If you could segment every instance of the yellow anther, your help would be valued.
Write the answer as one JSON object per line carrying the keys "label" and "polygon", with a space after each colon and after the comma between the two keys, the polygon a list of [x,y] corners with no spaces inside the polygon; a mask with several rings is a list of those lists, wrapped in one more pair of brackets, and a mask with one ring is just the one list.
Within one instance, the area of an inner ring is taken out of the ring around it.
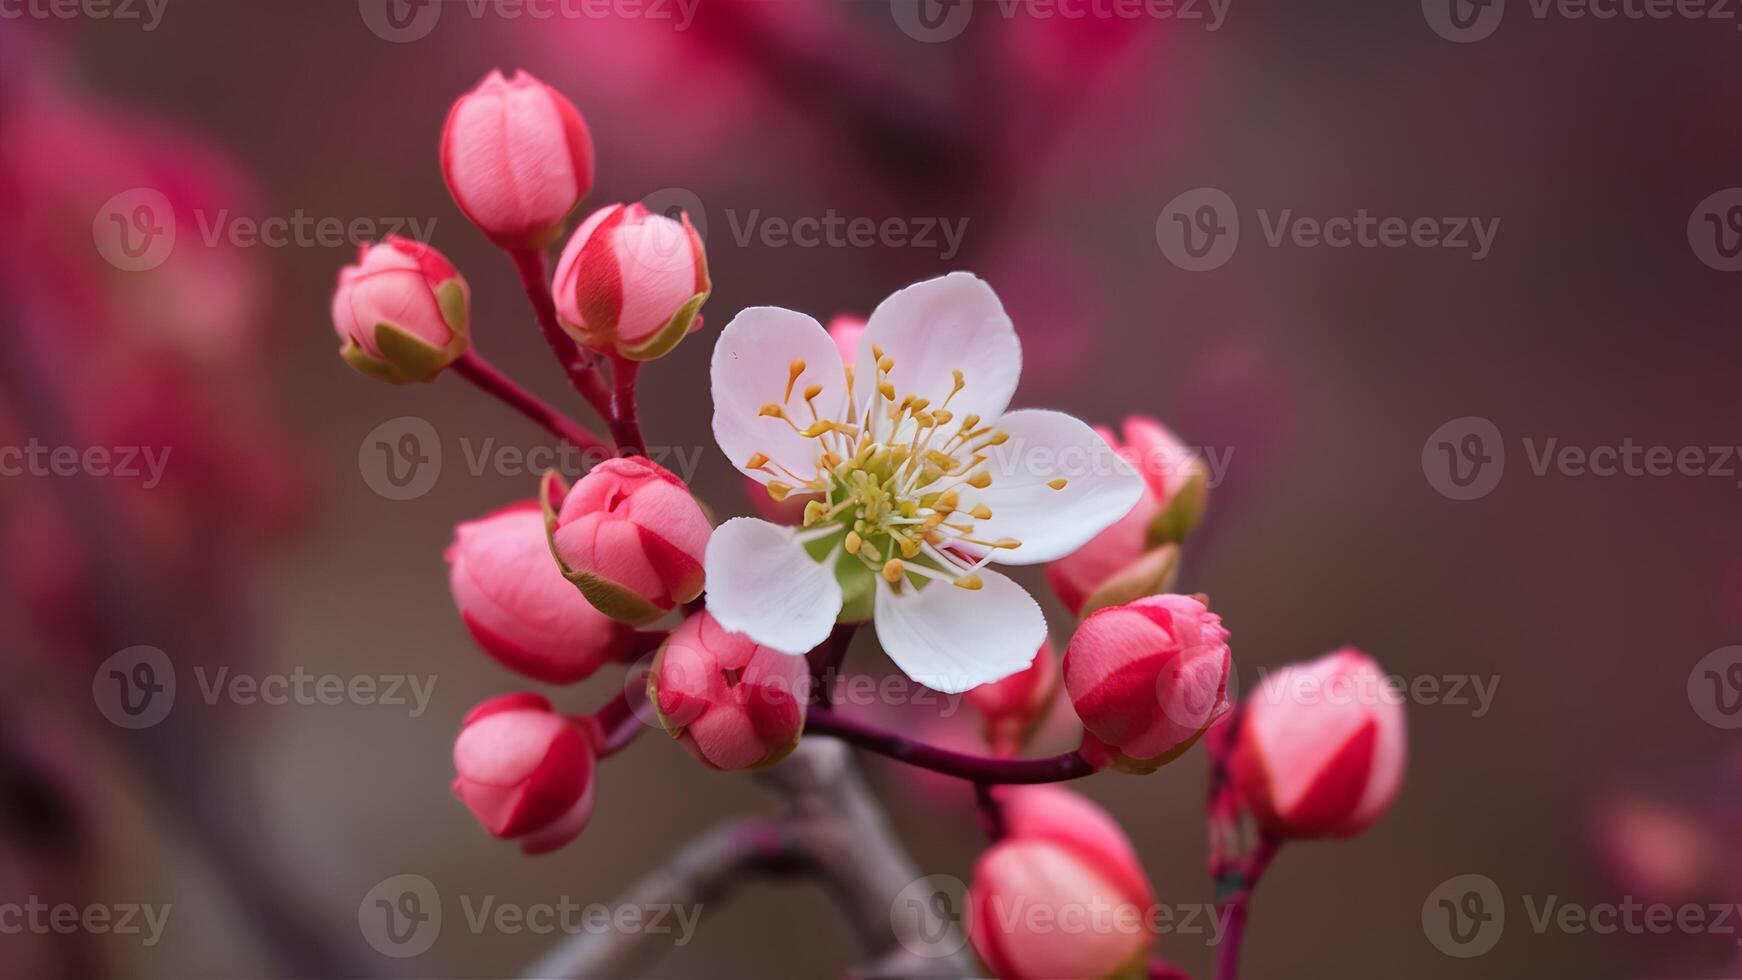
{"label": "yellow anther", "polygon": [[988,471],[982,470],[977,472],[967,479],[967,484],[977,489],[985,489],[992,483],[992,479],[991,475]]}
{"label": "yellow anther", "polygon": [[891,401],[895,401],[895,391],[893,383],[885,382],[879,385],[878,390],[881,396],[885,399]]}
{"label": "yellow anther", "polygon": [[849,531],[844,542],[844,547],[847,554],[856,555],[860,552],[863,543],[863,539],[857,531]]}
{"label": "yellow anther", "polygon": [[769,463],[769,457],[762,453],[754,453],[746,463],[746,468],[754,470],[761,469]]}
{"label": "yellow anther", "polygon": [[881,372],[886,373],[890,372],[894,365],[893,359],[885,356],[878,355],[878,361],[877,367]]}
{"label": "yellow anther", "polygon": [[1009,438],[1009,433],[1001,431],[997,431],[992,433],[985,443],[986,446],[997,446],[1005,444]]}
{"label": "yellow anther", "polygon": [[952,371],[954,383],[954,391],[960,391],[965,385],[965,377],[963,371],[959,370]]}
{"label": "yellow anther", "polygon": [[789,367],[789,378],[783,400],[790,400],[792,392],[798,378],[802,375],[806,368],[805,360],[794,358]]}
{"label": "yellow anther", "polygon": [[821,500],[811,500],[805,505],[803,516],[803,525],[807,528],[827,518],[828,508]]}
{"label": "yellow anther", "polygon": [[759,411],[759,415],[763,417],[780,418],[786,418],[783,409],[778,405],[774,403],[765,403]]}
{"label": "yellow anther", "polygon": [[897,540],[901,551],[904,558],[913,558],[920,552],[922,544],[920,541],[905,537],[898,537]]}
{"label": "yellow anther", "polygon": [[923,398],[913,398],[912,403],[913,409],[917,412],[922,411],[929,407],[930,403],[929,399]]}
{"label": "yellow anther", "polygon": [[961,427],[963,431],[970,431],[976,428],[981,420],[980,416],[976,414],[971,414],[964,417]]}
{"label": "yellow anther", "polygon": [[842,463],[841,457],[834,450],[826,451],[820,459],[824,467],[831,470],[839,467]]}
{"label": "yellow anther", "polygon": [[823,390],[823,386],[819,385],[809,385],[803,392],[802,398],[808,402],[821,394]]}
{"label": "yellow anther", "polygon": [[953,418],[953,413],[944,409],[940,409],[932,414],[937,424],[941,426],[949,423]]}
{"label": "yellow anther", "polygon": [[1048,486],[1055,491],[1062,490],[1068,485],[1068,479],[1064,478],[1057,478],[1047,482]]}
{"label": "yellow anther", "polygon": [[835,428],[836,423],[826,420],[820,420],[799,431],[804,438],[817,438]]}
{"label": "yellow anther", "polygon": [[793,492],[794,488],[780,481],[772,481],[766,485],[767,491],[772,498],[777,501],[782,501]]}
{"label": "yellow anther", "polygon": [[992,510],[986,505],[983,503],[976,505],[970,512],[971,516],[979,520],[986,520],[992,518]]}
{"label": "yellow anther", "polygon": [[952,489],[943,493],[939,498],[935,506],[938,511],[945,513],[952,511],[958,506],[959,498],[958,492]]}
{"label": "yellow anther", "polygon": [[899,582],[904,574],[904,563],[899,559],[891,559],[882,566],[881,574],[885,581],[893,585]]}
{"label": "yellow anther", "polygon": [[1007,537],[991,543],[989,547],[1004,549],[1014,549],[1021,547],[1021,542],[1016,539]]}
{"label": "yellow anther", "polygon": [[953,583],[956,587],[971,591],[975,591],[980,590],[983,586],[983,582],[981,578],[978,574],[968,574],[955,579]]}
{"label": "yellow anther", "polygon": [[924,458],[946,472],[952,472],[960,466],[959,460],[937,450],[929,450],[924,454]]}
{"label": "yellow anther", "polygon": [[884,355],[883,349],[878,345],[873,344],[872,347],[872,351],[874,359],[880,361],[883,359]]}

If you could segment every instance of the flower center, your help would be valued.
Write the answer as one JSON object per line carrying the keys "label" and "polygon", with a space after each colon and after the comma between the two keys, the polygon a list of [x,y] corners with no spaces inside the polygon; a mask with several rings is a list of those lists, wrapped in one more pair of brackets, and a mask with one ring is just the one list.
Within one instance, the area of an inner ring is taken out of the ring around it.
{"label": "flower center", "polygon": [[[865,565],[897,589],[938,579],[972,591],[984,586],[978,573],[1000,550],[1018,548],[1021,542],[1010,538],[990,540],[976,534],[976,523],[994,516],[985,502],[962,508],[962,491],[984,490],[993,483],[987,452],[1007,442],[1010,436],[971,414],[959,418],[948,407],[967,385],[964,371],[954,370],[952,392],[936,407],[928,399],[899,393],[889,379],[895,361],[873,345],[875,373],[862,404],[855,398],[852,368],[847,368],[846,418],[837,420],[816,405],[822,385],[797,386],[807,367],[803,360],[793,360],[782,401],[764,404],[761,416],[781,419],[816,446],[816,475],[802,478],[757,452],[746,465],[775,477],[765,488],[778,501],[796,493],[815,497],[805,505],[801,540],[807,543],[840,537],[824,560],[831,564],[842,554]],[[1065,479],[1050,482],[1054,490],[1064,489]],[[793,405],[796,391],[803,408]]]}

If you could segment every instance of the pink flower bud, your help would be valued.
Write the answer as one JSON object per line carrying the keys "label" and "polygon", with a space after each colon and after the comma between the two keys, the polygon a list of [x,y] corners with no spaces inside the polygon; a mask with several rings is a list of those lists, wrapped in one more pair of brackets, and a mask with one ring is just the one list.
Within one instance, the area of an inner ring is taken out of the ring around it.
{"label": "pink flower bud", "polygon": [[867,322],[864,318],[846,314],[837,314],[828,324],[827,331],[839,349],[844,363],[850,367],[856,363],[857,351],[860,337],[864,332]]}
{"label": "pink flower bud", "polygon": [[1387,809],[1401,787],[1406,761],[1404,714],[1396,693],[1370,657],[1352,648],[1345,648],[1308,663],[1291,665],[1270,675],[1245,702],[1231,759],[1232,776],[1242,799],[1266,831],[1277,838],[1347,837],[1366,829]]}
{"label": "pink flower bud", "polygon": [[809,665],[804,657],[788,655],[726,630],[705,611],[689,618],[672,633],[657,658],[649,678],[649,696],[665,729],[705,765],[722,771],[761,768],[774,764],[791,752],[801,738],[810,690]]}
{"label": "pink flower bud", "polygon": [[546,683],[567,684],[587,679],[604,663],[618,658],[632,649],[635,631],[599,612],[566,581],[552,556],[539,505],[527,500],[456,527],[455,539],[445,555],[451,566],[450,584],[455,602],[470,633],[486,652],[510,669]]}
{"label": "pink flower bud", "polygon": [[576,341],[593,350],[637,360],[651,360],[667,354],[687,333],[700,326],[697,312],[711,291],[704,246],[685,214],[681,223],[637,204],[607,206],[588,217],[570,238],[556,269],[553,288],[560,322]]}
{"label": "pink flower bud", "polygon": [[1096,431],[1145,478],[1145,494],[1126,516],[1097,535],[1077,551],[1046,566],[1047,580],[1062,603],[1080,615],[1168,590],[1177,570],[1178,550],[1168,547],[1184,538],[1202,516],[1207,493],[1208,471],[1201,459],[1158,422],[1141,416],[1130,416],[1124,424],[1124,445],[1109,429],[1098,427]]}
{"label": "pink flower bud", "polygon": [[1001,680],[970,689],[964,697],[984,718],[987,742],[1003,754],[1014,754],[1039,721],[1045,716],[1058,690],[1059,666],[1050,642],[1043,642],[1030,666]]}
{"label": "pink flower bud", "polygon": [[[635,625],[650,623],[674,607],[700,595],[704,582],[702,560],[712,527],[682,480],[644,457],[622,457],[608,460],[591,469],[561,500],[560,511],[546,511],[546,528],[562,572],[598,610],[617,620]],[[547,474],[544,500],[555,501],[561,493],[554,474]]]}
{"label": "pink flower bud", "polygon": [[1125,605],[1101,609],[1085,619],[1072,638],[1064,658],[1064,681],[1074,706],[1089,734],[1088,745],[1111,752],[1113,766],[1132,772],[1148,772],[1176,758],[1193,745],[1208,727],[1230,708],[1226,694],[1232,659],[1221,619],[1197,599],[1178,595],[1146,597]]}
{"label": "pink flower bud", "polygon": [[333,323],[342,341],[341,356],[361,373],[397,384],[430,381],[467,350],[469,290],[465,281],[442,255],[429,245],[392,235],[386,241],[361,248],[359,263],[342,268],[332,302]]}
{"label": "pink flower bud", "polygon": [[1010,980],[1122,976],[1141,965],[1154,938],[1149,922],[1155,894],[1125,833],[1108,813],[1077,793],[1057,786],[1008,787],[1002,794],[1006,835],[977,860],[969,890],[969,935],[979,955],[998,977]]}
{"label": "pink flower bud", "polygon": [[[1152,418],[1134,415],[1126,419],[1123,426],[1125,444],[1120,450],[1144,478],[1159,507],[1150,527],[1150,545],[1180,541],[1193,529],[1201,518],[1207,502],[1209,472],[1202,459],[1166,427]],[[1117,448],[1118,442],[1109,439]]]}
{"label": "pink flower bud", "polygon": [[587,125],[572,103],[557,91],[521,70],[510,81],[495,69],[473,90],[457,99],[447,117],[441,144],[441,165],[447,185],[460,210],[497,244],[510,249],[544,249],[560,235],[564,221],[593,185],[594,151]]}
{"label": "pink flower bud", "polygon": [[452,788],[488,832],[499,838],[516,840],[528,855],[554,850],[578,836],[591,816],[595,797],[595,751],[588,737],[575,722],[555,712],[545,698],[529,692],[498,697],[480,704],[467,715],[454,747],[455,780]]}

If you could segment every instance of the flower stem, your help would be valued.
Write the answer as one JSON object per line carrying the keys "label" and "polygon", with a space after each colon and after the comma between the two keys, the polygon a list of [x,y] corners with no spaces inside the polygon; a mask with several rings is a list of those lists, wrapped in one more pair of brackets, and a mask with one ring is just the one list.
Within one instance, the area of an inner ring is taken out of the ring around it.
{"label": "flower stem", "polygon": [[553,435],[584,451],[609,451],[609,447],[602,439],[515,383],[474,349],[468,349],[453,365],[455,371],[480,389],[507,404]]}
{"label": "flower stem", "polygon": [[1006,835],[1006,829],[1002,805],[993,792],[992,784],[976,780],[974,784],[976,806],[982,827],[991,842],[996,843]]}
{"label": "flower stem", "polygon": [[1260,836],[1253,852],[1232,876],[1236,887],[1226,900],[1219,905],[1226,918],[1225,936],[1218,950],[1216,976],[1217,980],[1237,980],[1239,955],[1253,891],[1279,849],[1279,842],[1267,836]]}
{"label": "flower stem", "polygon": [[1057,782],[1080,778],[1099,770],[1077,751],[1039,759],[1012,759],[992,758],[956,752],[909,739],[905,737],[841,715],[828,708],[812,708],[806,724],[807,733],[832,736],[862,749],[931,771],[988,784],[1028,784]]}
{"label": "flower stem", "polygon": [[612,419],[610,399],[597,369],[597,358],[590,352],[580,347],[560,326],[548,278],[546,256],[541,250],[509,250],[521,278],[523,287],[532,305],[542,333],[575,389],[581,394],[602,418]]}
{"label": "flower stem", "polygon": [[832,630],[829,638],[810,653],[812,676],[817,704],[824,708],[832,707],[841,665],[859,625],[855,623],[838,623]]}
{"label": "flower stem", "polygon": [[627,747],[652,721],[643,718],[644,711],[651,717],[651,708],[640,690],[624,689],[618,697],[612,699],[597,712],[580,719],[594,731],[596,748],[600,759],[608,757]]}
{"label": "flower stem", "polygon": [[607,423],[622,455],[647,455],[645,441],[639,427],[636,400],[636,387],[640,363],[629,359],[615,356],[611,360],[613,387]]}

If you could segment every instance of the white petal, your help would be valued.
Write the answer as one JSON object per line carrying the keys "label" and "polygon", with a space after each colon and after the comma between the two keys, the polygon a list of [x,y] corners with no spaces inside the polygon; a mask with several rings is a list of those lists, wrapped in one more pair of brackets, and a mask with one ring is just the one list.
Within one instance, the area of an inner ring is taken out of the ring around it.
{"label": "white petal", "polygon": [[962,370],[967,386],[950,401],[949,408],[958,419],[973,413],[989,420],[1004,412],[1016,388],[1021,368],[1021,347],[1012,324],[991,287],[970,273],[960,272],[908,286],[885,299],[871,315],[859,343],[855,371],[860,401],[868,394],[874,371],[873,345],[894,361],[890,377],[899,397],[909,395],[926,398],[937,408],[952,392],[954,370]]}
{"label": "white petal", "polygon": [[706,603],[709,613],[728,631],[746,634],[758,643],[789,654],[802,655],[827,638],[840,611],[844,597],[831,567],[813,559],[796,539],[796,530],[753,518],[733,518],[716,529],[708,541],[704,562],[707,578]]}
{"label": "white petal", "polygon": [[[982,502],[994,513],[990,519],[975,522],[975,537],[982,540],[1015,539],[1023,543],[1018,548],[996,550],[993,560],[1004,564],[1023,565],[1052,561],[1072,553],[1129,512],[1141,498],[1144,484],[1133,468],[1085,423],[1065,413],[1043,410],[1021,410],[1007,414],[993,424],[1010,436],[1006,443],[986,450],[992,482],[985,490],[960,489],[963,510]],[[1062,489],[1055,489],[1048,483],[1060,479],[1067,481]]]}
{"label": "white petal", "polygon": [[955,694],[1014,674],[1029,666],[1046,636],[1046,622],[1038,604],[1013,580],[989,570],[979,572],[984,587],[972,592],[938,580],[921,589],[905,584],[899,595],[879,577],[875,611],[875,626],[880,643],[892,660],[912,679],[936,691]]}
{"label": "white petal", "polygon": [[793,477],[750,470],[744,465],[754,454],[761,453],[803,482],[813,478],[822,448],[817,440],[800,437],[784,420],[759,416],[763,405],[782,402],[787,390],[793,360],[805,361],[805,370],[793,386],[792,399],[783,407],[800,428],[813,421],[801,393],[809,385],[820,385],[824,389],[814,402],[823,416],[842,420],[846,393],[845,377],[837,345],[813,317],[776,307],[754,307],[743,310],[726,325],[716,344],[711,361],[711,381],[714,404],[713,429],[717,443],[732,464],[752,478],[767,484],[772,478],[792,483]]}

